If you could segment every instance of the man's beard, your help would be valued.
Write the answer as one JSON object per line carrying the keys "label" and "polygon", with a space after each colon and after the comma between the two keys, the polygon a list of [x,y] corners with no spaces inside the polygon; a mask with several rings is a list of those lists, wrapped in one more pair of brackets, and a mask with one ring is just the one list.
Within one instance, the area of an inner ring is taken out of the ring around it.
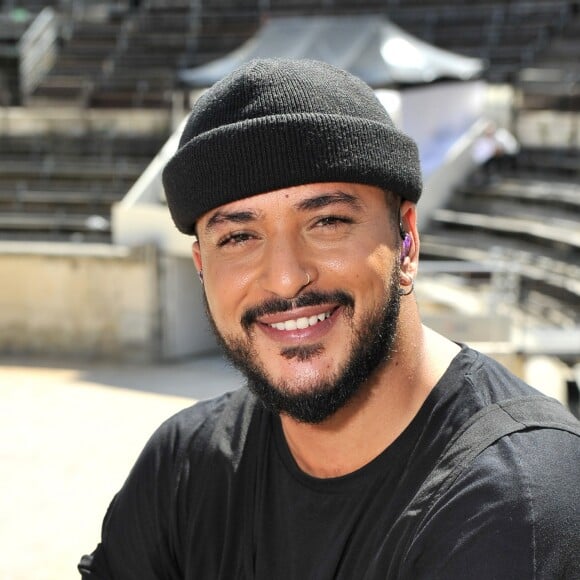
{"label": "man's beard", "polygon": [[[322,422],[348,403],[381,365],[389,361],[394,349],[400,305],[400,295],[398,291],[399,269],[397,264],[393,269],[389,286],[383,305],[366,315],[358,324],[358,329],[354,325],[354,300],[350,294],[342,291],[327,293],[313,291],[302,295],[293,300],[277,299],[265,302],[258,307],[249,309],[242,318],[242,326],[250,337],[252,330],[252,325],[259,316],[287,311],[299,307],[337,303],[343,307],[343,313],[350,322],[353,333],[350,352],[347,362],[334,376],[310,385],[305,389],[291,387],[300,385],[300,377],[294,377],[274,384],[258,361],[258,354],[249,340],[222,335],[215,324],[206,300],[206,307],[211,325],[228,358],[248,378],[248,386],[267,409],[275,413],[284,413],[300,422],[314,424]],[[286,358],[296,358],[302,361],[319,355],[324,349],[320,343],[281,349],[280,354]]]}

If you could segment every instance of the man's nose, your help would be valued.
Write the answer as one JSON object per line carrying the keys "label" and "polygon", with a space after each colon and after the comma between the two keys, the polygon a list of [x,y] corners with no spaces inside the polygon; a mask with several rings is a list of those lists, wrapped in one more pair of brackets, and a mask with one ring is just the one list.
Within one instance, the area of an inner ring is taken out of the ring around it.
{"label": "man's nose", "polygon": [[314,279],[313,269],[308,258],[306,250],[298,240],[283,238],[272,242],[265,253],[261,270],[259,282],[263,289],[279,297],[290,299],[298,295]]}

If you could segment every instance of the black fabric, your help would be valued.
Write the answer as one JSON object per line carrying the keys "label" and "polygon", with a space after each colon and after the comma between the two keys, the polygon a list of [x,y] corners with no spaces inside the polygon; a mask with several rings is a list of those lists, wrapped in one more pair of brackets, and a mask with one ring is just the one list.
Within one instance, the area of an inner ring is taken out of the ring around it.
{"label": "black fabric", "polygon": [[432,516],[432,512],[438,501],[481,453],[491,445],[507,435],[525,430],[549,428],[562,431],[580,437],[580,424],[572,417],[562,412],[562,407],[557,401],[540,396],[528,396],[499,402],[485,407],[464,423],[451,439],[432,471],[422,484],[410,503],[388,532],[388,536],[395,538],[391,543],[395,546],[391,551],[392,562],[399,563],[405,562],[417,530]]}
{"label": "black fabric", "polygon": [[397,129],[370,87],[352,75],[325,63],[307,60],[259,59],[245,64],[216,84],[199,98],[195,104],[182,134],[178,150],[163,170],[163,182],[169,209],[178,230],[193,235],[196,220],[209,210],[239,199],[287,187],[318,182],[353,182],[377,186],[415,202],[420,198],[422,185],[417,146],[412,139]]}
{"label": "black fabric", "polygon": [[[126,483],[113,502],[104,523],[102,544],[79,567],[85,577],[111,580],[150,579],[373,579],[580,579],[580,437],[563,429],[561,424],[578,425],[564,409],[550,402],[542,421],[557,421],[551,428],[537,428],[530,413],[509,401],[538,394],[486,357],[466,348],[456,357],[411,424],[391,446],[362,469],[343,477],[327,479],[311,478],[297,467],[288,449],[278,419],[264,411],[245,390],[196,405],[166,422],[149,442]],[[459,433],[472,433],[476,414],[493,414],[496,407],[511,414],[509,433],[471,457],[460,456],[458,473],[445,462],[445,450],[461,447],[470,453],[473,441],[481,442],[481,432],[465,447]],[[428,510],[417,509],[411,502],[438,463],[454,475],[431,496]],[[399,533],[396,524],[410,517],[415,524]]]}

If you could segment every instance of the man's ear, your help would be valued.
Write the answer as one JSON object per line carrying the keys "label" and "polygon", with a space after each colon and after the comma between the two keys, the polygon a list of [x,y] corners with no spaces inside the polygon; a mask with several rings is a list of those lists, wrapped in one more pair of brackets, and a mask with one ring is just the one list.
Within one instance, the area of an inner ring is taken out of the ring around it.
{"label": "man's ear", "polygon": [[199,242],[196,238],[192,245],[192,256],[194,264],[198,272],[201,272],[203,268],[202,262],[201,252]]}
{"label": "man's ear", "polygon": [[417,274],[419,253],[419,235],[417,227],[417,217],[416,204],[408,201],[403,201],[400,214],[402,230],[410,236],[410,240],[409,251],[404,258],[402,262],[402,271],[414,277]]}

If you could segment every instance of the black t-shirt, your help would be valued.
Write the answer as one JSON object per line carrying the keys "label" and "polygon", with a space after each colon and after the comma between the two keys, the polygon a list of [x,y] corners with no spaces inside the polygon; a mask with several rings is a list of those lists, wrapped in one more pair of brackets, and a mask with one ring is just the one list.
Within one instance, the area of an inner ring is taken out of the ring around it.
{"label": "black t-shirt", "polygon": [[[90,557],[84,557],[79,568],[85,577],[105,580],[236,579],[276,580],[475,579],[580,579],[580,438],[568,432],[546,429],[511,434],[485,450],[439,499],[412,538],[394,538],[388,532],[430,472],[455,432],[475,413],[496,402],[530,394],[533,390],[492,360],[468,348],[463,347],[407,429],[380,456],[362,468],[341,478],[317,479],[300,471],[287,447],[278,418],[265,411],[245,389],[187,408],[165,423],[150,440],[121,491],[112,502],[104,522],[102,542]],[[399,542],[407,546],[404,557],[396,556]]]}

